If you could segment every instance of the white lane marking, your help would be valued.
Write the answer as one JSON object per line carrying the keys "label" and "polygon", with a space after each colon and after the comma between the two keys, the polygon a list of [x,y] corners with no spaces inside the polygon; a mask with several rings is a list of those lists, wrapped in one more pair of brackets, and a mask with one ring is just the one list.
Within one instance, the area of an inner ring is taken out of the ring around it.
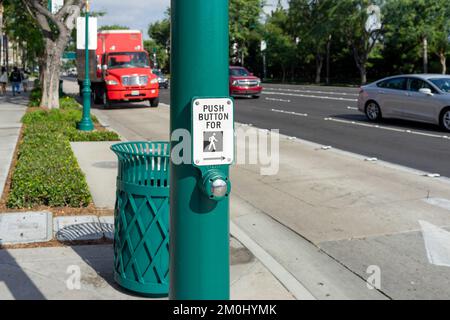
{"label": "white lane marking", "polygon": [[352,110],[358,110],[358,108],[356,107],[347,106],[347,109]]}
{"label": "white lane marking", "polygon": [[230,225],[230,232],[233,236],[253,253],[256,258],[260,260],[263,265],[280,281],[297,300],[317,300],[300,281],[296,278],[287,270],[273,257],[263,248],[252,239],[233,222],[231,220]]}
{"label": "white lane marking", "polygon": [[438,198],[427,198],[429,199],[424,199],[425,202],[431,205],[439,207],[450,211],[450,200],[446,199]]}
{"label": "white lane marking", "polygon": [[440,178],[441,176],[440,174],[436,173],[427,173],[429,174],[424,174],[425,177],[432,178]]}
{"label": "white lane marking", "polygon": [[450,137],[445,135],[432,134],[416,131],[404,129],[401,129],[371,124],[354,121],[345,120],[337,119],[330,117],[328,118],[324,118],[325,121],[331,121],[340,123],[349,124],[360,126],[385,130],[403,133],[407,133],[417,135],[435,138],[450,140]]}
{"label": "white lane marking", "polygon": [[327,100],[344,101],[356,102],[359,100],[355,99],[346,98],[338,97],[320,96],[310,95],[298,94],[279,92],[263,91],[262,94],[271,95],[276,95],[289,96],[298,97],[311,98]]}
{"label": "white lane marking", "polygon": [[267,89],[273,90],[290,92],[303,93],[308,93],[327,94],[333,95],[352,96],[359,96],[359,94],[353,93],[338,92],[332,91],[319,91],[315,90],[299,89],[291,89],[279,88],[267,87]]}
{"label": "white lane marking", "polygon": [[284,102],[290,103],[292,101],[290,100],[279,99],[273,98],[266,98],[268,97],[264,98],[269,101]]}
{"label": "white lane marking", "polygon": [[419,221],[421,227],[428,259],[429,263],[437,266],[441,266],[450,267],[450,232],[449,232],[430,223],[425,221]]}
{"label": "white lane marking", "polygon": [[293,112],[289,111],[274,109],[271,109],[272,112],[287,114],[292,115],[304,117],[308,117],[308,114],[300,113]]}

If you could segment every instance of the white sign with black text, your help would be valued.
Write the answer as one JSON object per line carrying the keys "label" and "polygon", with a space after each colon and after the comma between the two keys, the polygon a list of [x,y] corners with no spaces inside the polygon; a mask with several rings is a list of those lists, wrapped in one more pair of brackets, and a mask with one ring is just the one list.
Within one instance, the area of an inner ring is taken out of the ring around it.
{"label": "white sign with black text", "polygon": [[232,100],[228,98],[218,98],[214,99],[197,99],[193,101],[193,158],[195,166],[229,165],[234,162],[234,104]]}

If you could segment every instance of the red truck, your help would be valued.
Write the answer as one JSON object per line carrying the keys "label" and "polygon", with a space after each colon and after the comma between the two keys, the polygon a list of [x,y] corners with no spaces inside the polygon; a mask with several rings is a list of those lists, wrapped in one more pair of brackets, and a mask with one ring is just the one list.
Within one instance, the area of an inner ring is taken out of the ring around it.
{"label": "red truck", "polygon": [[230,96],[250,96],[254,98],[259,98],[263,88],[261,85],[261,79],[255,76],[251,73],[245,68],[236,66],[230,66],[229,71],[230,74],[229,79],[229,84]]}
{"label": "red truck", "polygon": [[[92,91],[95,103],[108,107],[113,102],[117,102],[121,101],[130,102],[149,101],[151,107],[157,107],[159,104],[159,88],[158,77],[152,73],[149,56],[143,47],[143,39],[141,31],[127,30],[112,30],[98,32],[98,43],[97,50],[90,52],[90,61],[91,71]],[[84,53],[82,50],[78,52],[78,80],[81,93],[84,77]]]}

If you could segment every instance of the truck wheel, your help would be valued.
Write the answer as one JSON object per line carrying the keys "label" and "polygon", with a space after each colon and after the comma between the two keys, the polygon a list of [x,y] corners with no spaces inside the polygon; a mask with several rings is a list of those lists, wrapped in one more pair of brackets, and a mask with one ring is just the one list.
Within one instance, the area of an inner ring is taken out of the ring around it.
{"label": "truck wheel", "polygon": [[104,109],[106,109],[110,107],[111,105],[110,101],[109,101],[106,90],[103,90],[102,95],[102,104]]}
{"label": "truck wheel", "polygon": [[148,100],[150,101],[150,106],[154,108],[158,107],[159,105],[159,98],[156,98]]}
{"label": "truck wheel", "polygon": [[102,90],[100,90],[96,88],[95,87],[93,91],[94,99],[94,103],[98,105],[98,104],[102,104],[103,102],[103,95],[102,97],[103,93]]}

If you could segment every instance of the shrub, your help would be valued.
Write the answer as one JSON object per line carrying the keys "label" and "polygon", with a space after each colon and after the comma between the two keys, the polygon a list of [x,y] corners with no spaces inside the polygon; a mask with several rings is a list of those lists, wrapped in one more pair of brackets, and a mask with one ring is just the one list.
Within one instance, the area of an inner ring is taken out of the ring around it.
{"label": "shrub", "polygon": [[29,112],[21,119],[25,125],[23,139],[20,143],[17,164],[12,178],[11,189],[7,204],[11,208],[31,208],[35,206],[72,207],[86,207],[91,201],[91,196],[84,175],[79,167],[70,145],[70,141],[116,141],[120,139],[116,133],[108,131],[80,132],[76,127],[77,122],[81,121],[82,113],[79,104],[72,98],[64,98],[60,101],[61,109],[48,111],[40,109]]}
{"label": "shrub", "polygon": [[42,96],[42,90],[39,86],[35,86],[31,92],[30,93],[29,103],[28,106],[31,107],[39,107],[41,102]]}

